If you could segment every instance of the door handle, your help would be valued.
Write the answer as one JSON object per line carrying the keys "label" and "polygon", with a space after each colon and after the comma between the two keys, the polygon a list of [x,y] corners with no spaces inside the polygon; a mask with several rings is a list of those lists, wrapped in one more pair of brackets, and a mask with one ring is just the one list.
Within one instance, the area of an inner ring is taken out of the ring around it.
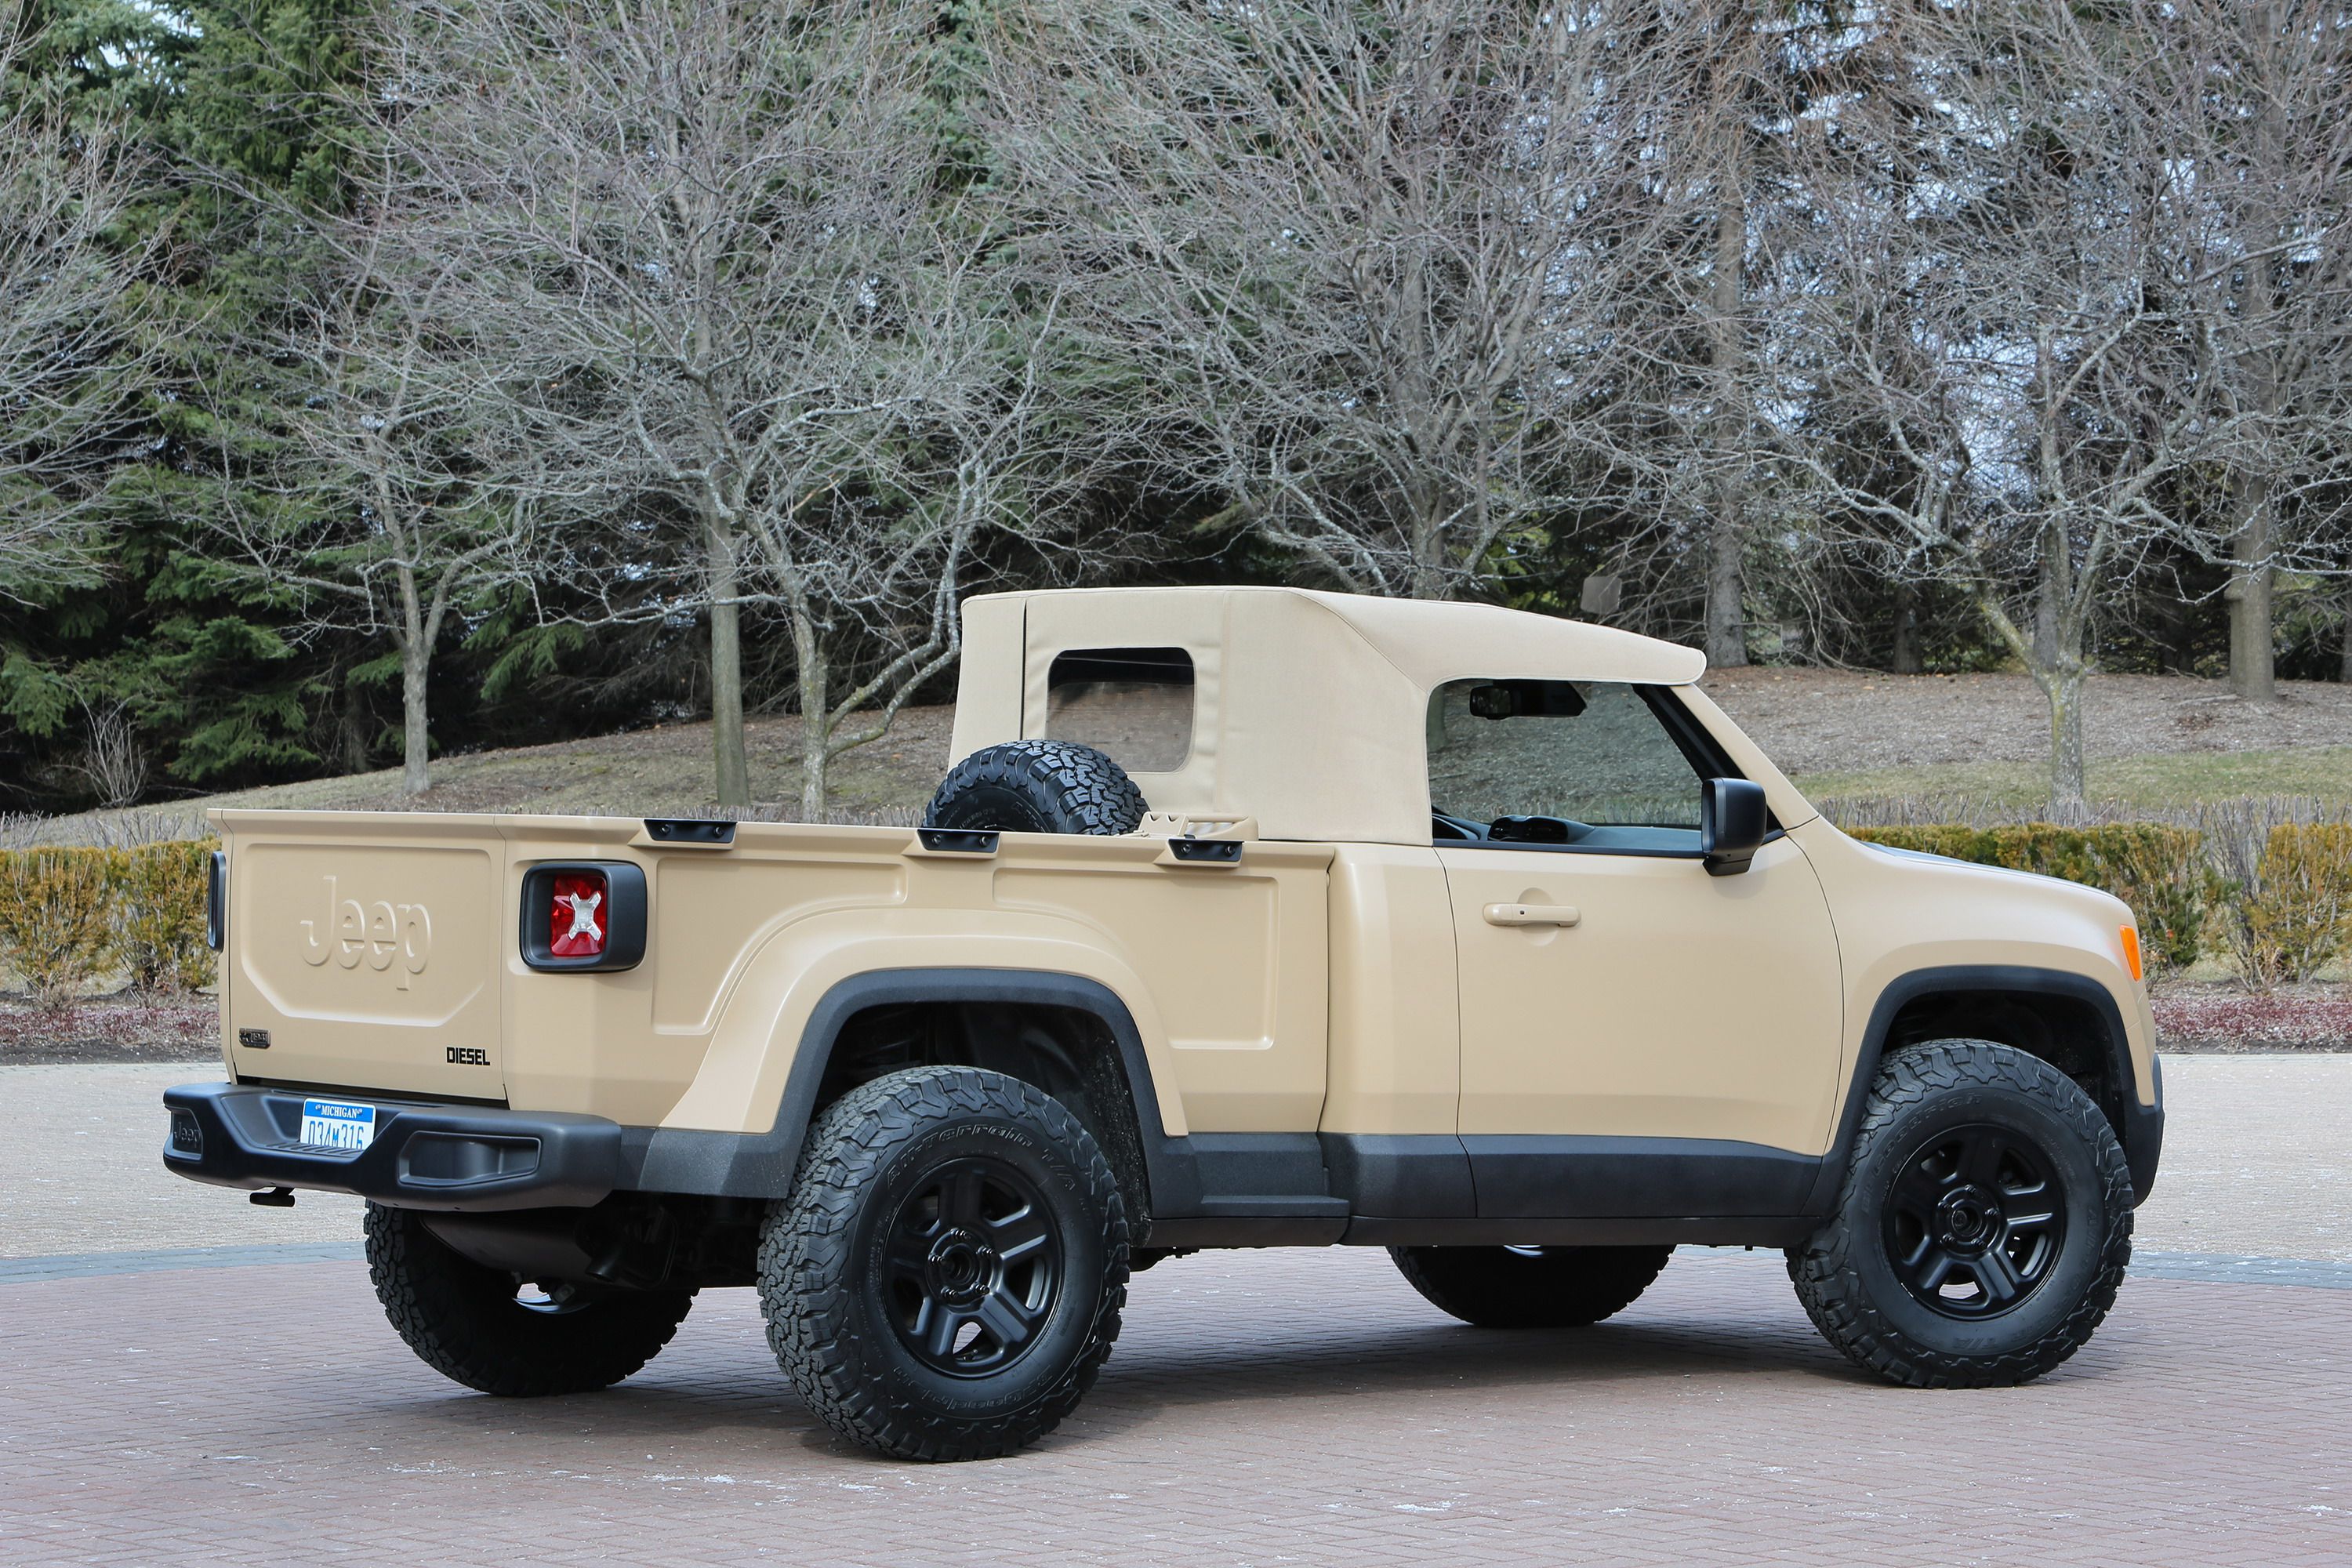
{"label": "door handle", "polygon": [[1503,927],[1531,927],[1538,926],[1575,927],[1580,923],[1580,912],[1575,906],[1518,903],[1492,903],[1486,906],[1483,912],[1486,923]]}

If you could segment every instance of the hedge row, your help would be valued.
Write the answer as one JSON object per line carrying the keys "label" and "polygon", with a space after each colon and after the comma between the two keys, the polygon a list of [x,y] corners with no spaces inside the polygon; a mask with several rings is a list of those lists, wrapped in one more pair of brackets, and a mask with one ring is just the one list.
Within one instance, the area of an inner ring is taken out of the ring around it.
{"label": "hedge row", "polygon": [[2137,914],[2146,962],[2157,975],[2185,967],[2208,950],[2225,959],[2244,983],[2263,990],[2282,982],[2307,980],[2352,949],[2352,824],[2278,824],[2252,853],[2227,856],[2195,828],[2136,822],[2076,827],[2035,824],[1987,827],[1920,826],[1855,828],[1852,835],[1870,842],[2058,877],[2104,889],[2126,901]]}
{"label": "hedge row", "polygon": [[57,847],[0,851],[0,967],[46,1006],[71,999],[108,975],[121,974],[143,990],[189,990],[213,983],[215,959],[205,942],[205,902],[208,858],[217,839],[159,843],[131,848]]}

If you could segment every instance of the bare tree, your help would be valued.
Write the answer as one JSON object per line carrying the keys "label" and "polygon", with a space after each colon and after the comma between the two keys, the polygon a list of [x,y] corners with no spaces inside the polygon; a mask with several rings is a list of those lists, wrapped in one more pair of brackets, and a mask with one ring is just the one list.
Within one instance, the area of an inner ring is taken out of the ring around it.
{"label": "bare tree", "polygon": [[[436,243],[468,281],[454,308],[506,348],[509,388],[547,458],[547,498],[584,538],[617,521],[635,542],[560,552],[550,565],[614,617],[708,616],[717,799],[749,803],[741,647],[745,615],[776,614],[790,638],[803,726],[803,806],[821,809],[828,759],[879,732],[907,696],[954,656],[953,601],[976,531],[1035,515],[1010,492],[1031,445],[1037,389],[1022,379],[1020,357],[1034,335],[1009,307],[992,264],[1001,234],[977,203],[943,195],[924,86],[933,13],[916,6],[632,0],[590,12],[548,0],[421,6],[403,22],[398,79],[418,105],[394,131],[421,210],[438,209]],[[691,527],[690,565],[645,543],[664,510]],[[878,721],[845,727],[849,712],[871,704]]]}
{"label": "bare tree", "polygon": [[1630,111],[1615,103],[1606,55],[1612,35],[1591,13],[1498,0],[1309,0],[1285,6],[1097,7],[1067,0],[1006,6],[989,33],[989,142],[1014,184],[1055,228],[1066,275],[1087,281],[1089,313],[1073,327],[1138,378],[1139,396],[1164,412],[1151,447],[1160,468],[1224,503],[1213,522],[1239,522],[1338,586],[1384,594],[1450,597],[1476,586],[1505,540],[1564,510],[1556,486],[1586,426],[1575,416],[1609,345],[1598,321],[1625,295],[1642,248],[1615,197],[1641,184]]}
{"label": "bare tree", "polygon": [[[867,417],[845,423],[846,440],[811,447],[801,468],[777,476],[794,500],[748,510],[762,597],[780,608],[793,640],[801,734],[802,811],[813,819],[824,810],[832,759],[883,737],[903,703],[960,654],[959,602],[978,541],[992,531],[1041,540],[1055,531],[1046,515],[1077,491],[1117,445],[1111,422],[1084,428],[1045,379],[1057,313],[1049,289],[1034,314],[1011,305],[992,233],[953,221],[980,216],[966,208],[926,228],[935,247],[927,255],[908,247],[891,272],[896,301],[889,341],[866,347],[884,380],[870,393]],[[845,668],[844,655],[870,649],[863,668]]]}
{"label": "bare tree", "polygon": [[1808,104],[1836,102],[1866,54],[1845,11],[1753,5],[1750,0],[1678,0],[1643,10],[1648,23],[1611,64],[1643,109],[1640,139],[1661,219],[1648,277],[1635,282],[1642,363],[1627,391],[1644,409],[1638,456],[1666,477],[1654,528],[1666,568],[1648,584],[1645,599],[1699,607],[1696,630],[1713,667],[1748,663],[1748,577],[1751,542],[1779,567],[1771,592],[1784,602],[1812,585],[1788,571],[1795,560],[1769,524],[1782,495],[1758,414],[1790,398],[1782,292],[1803,287],[1801,250],[1815,238],[1803,171],[1790,154],[1808,132]]}
{"label": "bare tree", "polygon": [[1876,123],[1861,105],[1822,131],[1820,283],[1805,296],[1820,383],[1780,420],[1783,460],[1804,476],[1815,500],[1885,572],[1958,585],[2050,700],[2053,810],[2077,813],[2084,802],[2082,696],[2094,612],[2172,528],[2159,503],[2159,488],[2210,451],[2221,426],[2213,387],[2200,376],[2196,344],[2152,287],[2161,240],[2166,153],[2117,92],[2084,88],[2114,80],[2119,38],[2061,5],[2020,1],[1906,17],[1900,50],[1942,120],[1932,137],[1893,125],[1918,109],[1911,91]]}
{"label": "bare tree", "polygon": [[1748,273],[1757,261],[1756,208],[1773,205],[1763,168],[1771,141],[1786,128],[1770,100],[1780,83],[1773,13],[1747,0],[1692,0],[1688,5],[1661,6],[1638,58],[1655,105],[1649,134],[1658,167],[1661,205],[1674,216],[1677,245],[1660,253],[1651,333],[1654,371],[1645,379],[1659,399],[1653,426],[1661,437],[1654,457],[1675,472],[1692,514],[1702,582],[1701,637],[1710,667],[1748,664],[1745,561],[1759,454],[1750,412],[1759,401]]}
{"label": "bare tree", "polygon": [[1748,85],[1759,74],[1759,42],[1745,0],[1711,0],[1706,19],[1716,40],[1709,79],[1712,111],[1701,121],[1717,134],[1705,139],[1717,156],[1714,177],[1715,239],[1710,258],[1707,320],[1715,436],[1720,456],[1708,533],[1704,646],[1710,666],[1744,666],[1748,662],[1744,609],[1748,433],[1743,275],[1748,260],[1750,166]]}
{"label": "bare tree", "polygon": [[79,119],[47,94],[30,68],[37,39],[23,0],[0,0],[0,594],[22,599],[91,575],[100,525],[96,511],[114,440],[152,377],[154,355],[139,342],[135,283],[143,257],[113,234],[134,192],[142,161],[103,111],[85,105]]}
{"label": "bare tree", "polygon": [[480,338],[451,321],[452,276],[386,205],[394,196],[380,159],[356,164],[357,199],[350,216],[320,219],[282,209],[276,216],[288,229],[309,234],[318,253],[301,273],[316,292],[284,313],[290,326],[258,349],[287,370],[297,400],[285,410],[287,443],[268,477],[219,519],[214,532],[225,560],[291,595],[313,631],[335,630],[384,639],[397,669],[403,714],[403,790],[418,796],[430,789],[429,668],[451,615],[530,574],[530,500],[516,481],[527,469],[509,405],[494,393],[499,373]]}
{"label": "bare tree", "polygon": [[2196,336],[2200,377],[2210,384],[2225,436],[2218,445],[2218,482],[2194,490],[2176,519],[2202,553],[2229,562],[2230,675],[2239,694],[2262,700],[2273,695],[2273,584],[2278,568],[2326,564],[2325,545],[2352,438],[2352,25],[2339,5],[2285,0],[2140,0],[2115,23],[2131,42],[2135,68],[2105,81],[2151,129],[2168,158],[2155,194],[2160,210],[2162,303]]}

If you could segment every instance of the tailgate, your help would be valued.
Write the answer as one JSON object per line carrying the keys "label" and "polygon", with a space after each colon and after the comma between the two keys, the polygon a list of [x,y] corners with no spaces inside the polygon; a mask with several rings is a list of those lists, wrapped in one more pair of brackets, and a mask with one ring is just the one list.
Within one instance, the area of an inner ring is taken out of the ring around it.
{"label": "tailgate", "polygon": [[236,1077],[494,1100],[506,1095],[499,1046],[499,978],[503,956],[512,945],[503,898],[505,845],[492,819],[485,817],[221,813],[230,879],[221,994],[230,1060]]}

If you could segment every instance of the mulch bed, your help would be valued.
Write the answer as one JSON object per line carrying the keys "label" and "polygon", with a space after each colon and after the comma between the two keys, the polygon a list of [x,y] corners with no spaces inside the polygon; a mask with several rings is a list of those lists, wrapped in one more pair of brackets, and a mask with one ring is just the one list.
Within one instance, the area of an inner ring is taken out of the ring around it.
{"label": "mulch bed", "polygon": [[124,1063],[150,1063],[220,1060],[218,1003],[212,995],[160,996],[124,992],[111,996],[87,998],[58,1010],[41,1009],[16,999],[0,999],[0,1065]]}
{"label": "mulch bed", "polygon": [[[0,1065],[176,1062],[219,1059],[217,1004],[211,995],[154,996],[125,992],[112,996],[85,999],[61,1010],[42,1010],[19,1000],[0,998]],[[2161,1049],[2182,1054],[2352,1050],[2352,986],[2284,987],[2268,994],[2248,994],[2225,984],[2174,982],[2158,992],[2153,1000]]]}
{"label": "mulch bed", "polygon": [[2152,1000],[2161,1050],[2173,1052],[2218,1053],[2302,1051],[2352,1051],[2352,987],[2338,985],[2284,986],[2266,994],[2247,993],[2226,984],[2174,983],[2156,992]]}

